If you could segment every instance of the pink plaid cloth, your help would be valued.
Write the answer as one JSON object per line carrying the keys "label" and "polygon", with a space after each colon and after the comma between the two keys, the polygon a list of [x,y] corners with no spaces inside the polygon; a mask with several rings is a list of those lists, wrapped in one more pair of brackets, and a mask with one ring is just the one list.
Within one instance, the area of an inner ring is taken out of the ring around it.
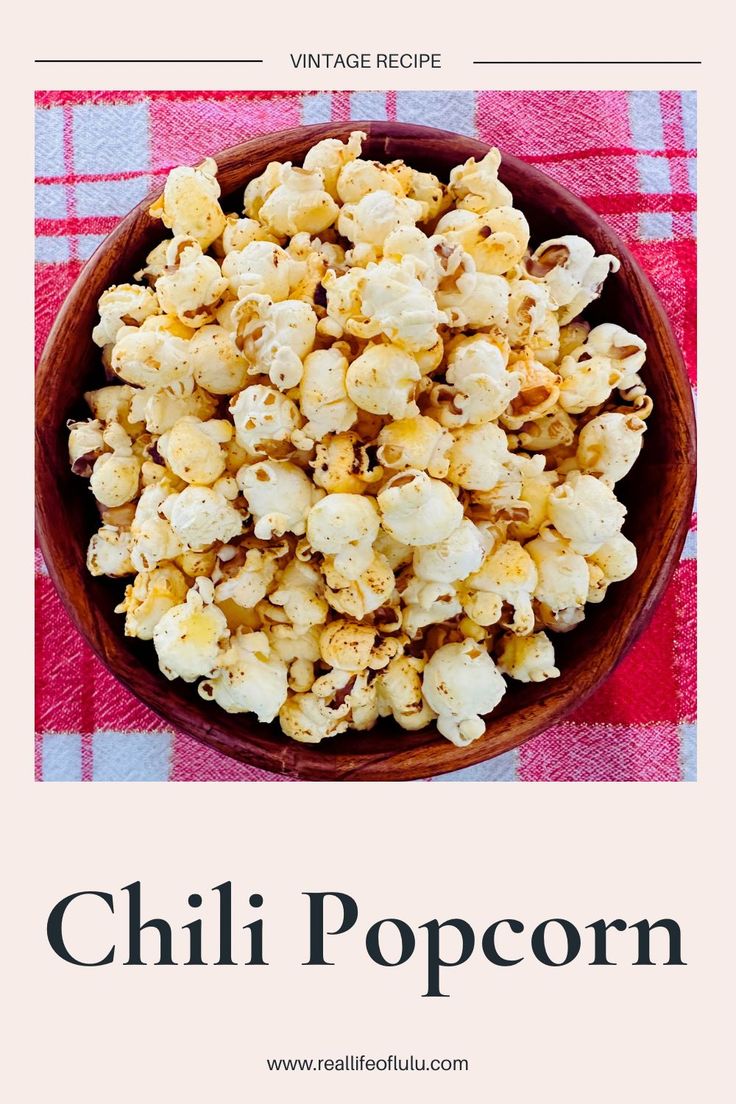
{"label": "pink plaid cloth", "polygon": [[[651,278],[666,307],[695,385],[696,285],[696,176],[695,93],[674,91],[249,93],[243,92],[64,92],[39,92],[36,110],[36,226],[37,352],[41,350],[60,305],[87,258],[120,218],[177,164],[188,163],[257,134],[306,123],[355,118],[385,118],[436,125],[478,137],[535,164],[585,199],[623,237]],[[695,521],[677,572],[647,631],[601,689],[573,715],[520,748],[483,765],[445,776],[450,779],[549,781],[675,781],[695,778],[696,612]],[[44,780],[263,780],[277,777],[235,762],[170,729],[115,681],[72,628],[38,555],[36,567],[37,693],[36,776]]]}

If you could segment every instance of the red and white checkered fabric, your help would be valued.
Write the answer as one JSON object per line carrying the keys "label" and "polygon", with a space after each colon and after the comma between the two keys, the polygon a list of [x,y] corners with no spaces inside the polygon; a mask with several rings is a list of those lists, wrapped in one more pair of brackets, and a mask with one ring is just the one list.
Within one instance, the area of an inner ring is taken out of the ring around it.
{"label": "red and white checkered fabric", "polygon": [[[178,163],[194,163],[207,154],[263,132],[329,119],[386,118],[432,124],[479,137],[536,165],[584,198],[623,237],[653,282],[666,307],[695,386],[696,322],[696,93],[671,91],[249,93],[243,92],[39,92],[36,107],[36,229],[37,353],[41,350],[60,305],[87,258],[119,219]],[[519,749],[483,765],[446,776],[451,779],[549,781],[675,781],[695,778],[696,604],[695,522],[677,573],[647,631],[601,689],[572,716]],[[72,628],[38,556],[36,568],[37,694],[36,776],[45,780],[256,780],[276,777],[234,762],[170,729],[115,681]]]}

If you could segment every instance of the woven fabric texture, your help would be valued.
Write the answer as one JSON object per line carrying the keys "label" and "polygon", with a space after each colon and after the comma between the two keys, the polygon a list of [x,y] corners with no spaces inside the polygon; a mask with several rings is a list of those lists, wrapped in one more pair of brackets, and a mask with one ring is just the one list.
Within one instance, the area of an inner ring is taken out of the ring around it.
{"label": "woven fabric texture", "polygon": [[[539,167],[580,196],[622,236],[652,280],[668,312],[695,388],[696,316],[696,93],[665,91],[249,93],[245,92],[63,92],[39,92],[36,101],[36,350],[39,354],[63,299],[92,252],[128,210],[164,179],[169,169],[262,133],[307,123],[354,118],[392,119],[437,125],[493,143]],[[696,547],[694,518],[682,559],[650,626],[602,688],[573,715],[520,748],[483,765],[443,776],[442,780],[533,781],[674,781],[695,779],[696,661]],[[274,776],[224,757],[167,726],[116,682],[72,628],[38,554],[36,564],[37,695],[36,778],[48,781],[144,781],[279,780]]]}

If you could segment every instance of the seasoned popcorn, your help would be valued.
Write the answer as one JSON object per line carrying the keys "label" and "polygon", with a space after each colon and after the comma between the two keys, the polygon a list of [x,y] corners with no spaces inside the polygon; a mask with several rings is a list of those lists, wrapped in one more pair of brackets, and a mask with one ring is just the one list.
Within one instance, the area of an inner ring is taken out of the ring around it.
{"label": "seasoned popcorn", "polygon": [[572,470],[564,482],[551,491],[548,506],[548,514],[558,533],[569,540],[570,547],[573,551],[588,554],[597,551],[604,542],[617,534],[623,525],[626,509],[616,498],[614,493],[607,484],[593,476]]}
{"label": "seasoned popcorn", "polygon": [[287,665],[272,649],[267,635],[262,632],[245,632],[241,629],[229,639],[227,647],[222,651],[213,675],[199,684],[198,691],[203,698],[216,701],[219,706],[230,713],[254,712],[260,722],[272,722],[288,696]]}
{"label": "seasoned popcorn", "polygon": [[92,339],[98,346],[103,347],[115,342],[122,327],[139,325],[148,317],[159,312],[159,303],[155,292],[141,285],[123,284],[109,288],[103,293],[98,302],[100,320],[92,332]]}
{"label": "seasoned popcorn", "polygon": [[580,470],[595,476],[611,487],[628,473],[637,459],[643,444],[642,436],[646,429],[646,423],[636,415],[612,412],[599,415],[584,426],[579,435],[576,457]]}
{"label": "seasoned popcorn", "polygon": [[180,492],[168,496],[161,507],[161,513],[170,523],[172,529],[186,548],[195,551],[203,551],[218,541],[225,543],[242,532],[244,525],[244,515],[230,503],[223,493],[215,488],[204,486],[189,486]]}
{"label": "seasoned popcorn", "polygon": [[560,672],[554,665],[554,648],[548,636],[543,631],[529,636],[520,636],[513,634],[504,635],[500,640],[497,664],[501,672],[518,681],[525,682],[539,682],[558,677]]}
{"label": "seasoned popcorn", "polygon": [[463,517],[463,506],[446,483],[428,476],[425,472],[409,470],[392,477],[376,497],[381,514],[381,523],[388,534],[403,543],[413,546],[429,545],[445,539],[460,525]]}
{"label": "seasoned popcorn", "polygon": [[253,518],[255,537],[266,540],[284,535],[287,531],[301,536],[305,533],[307,517],[319,494],[306,474],[301,468],[288,461],[261,461],[254,464],[243,466],[238,473],[237,482]]}
{"label": "seasoned popcorn", "polygon": [[214,258],[204,255],[197,241],[184,238],[181,243],[174,239],[167,255],[167,266],[165,271],[157,280],[155,286],[159,302],[164,313],[177,318],[185,327],[198,328],[213,320],[228,284],[221,271],[218,263]]}
{"label": "seasoned popcorn", "polygon": [[170,430],[161,436],[156,449],[173,473],[186,482],[192,484],[211,485],[224,473],[226,465],[226,455],[222,447],[233,437],[233,427],[229,421],[221,420],[202,421],[195,417],[188,416],[177,420]]}
{"label": "seasoned popcorn", "polygon": [[136,573],[130,555],[131,535],[129,530],[120,529],[112,525],[103,525],[91,538],[88,548],[86,562],[88,571],[94,576],[122,577]]}
{"label": "seasoned popcorn", "polygon": [[438,714],[437,725],[439,732],[457,746],[464,747],[484,734],[485,726],[482,716],[493,710],[506,692],[506,683],[486,649],[471,640],[466,640],[461,643],[451,643],[438,648],[427,663],[423,675],[423,694],[430,708]]}
{"label": "seasoned popcorn", "polygon": [[95,497],[102,505],[112,507],[121,506],[138,496],[142,460],[133,453],[132,444],[129,436],[119,424],[113,422],[102,432],[102,442],[110,451],[102,452],[93,463],[90,476],[90,487]]}
{"label": "seasoned popcorn", "polygon": [[346,387],[348,395],[357,408],[379,415],[387,415],[396,419],[418,416],[419,409],[413,399],[421,374],[416,360],[407,352],[392,344],[370,344],[349,366],[346,377]]}
{"label": "seasoned popcorn", "polygon": [[194,238],[203,250],[208,248],[225,229],[225,216],[219,204],[220,188],[216,178],[217,164],[212,158],[208,158],[197,168],[177,167],[169,173],[162,197],[153,204],[149,211],[152,216],[160,218],[165,226],[173,231],[174,236],[185,235]]}
{"label": "seasoned popcorn", "polygon": [[306,152],[302,165],[273,162],[245,187],[242,210],[222,210],[215,161],[173,169],[149,214],[171,233],[150,251],[142,271],[102,293],[92,339],[100,349],[107,382],[84,395],[90,415],[69,421],[69,465],[90,484],[102,522],[87,546],[90,574],[128,580],[120,605],[125,635],[152,642],[164,676],[198,684],[198,695],[230,713],[252,713],[263,724],[277,720],[286,736],[308,744],[372,728],[383,716],[409,732],[431,725],[459,748],[479,738],[509,685],[558,678],[552,634],[574,630],[589,607],[637,570],[636,548],[622,530],[627,514],[614,489],[635,467],[652,407],[643,378],[646,343],[613,321],[592,326],[581,317],[620,262],[573,233],[530,244],[530,226],[501,178],[498,149],[453,168],[446,183],[399,160],[386,165],[362,155],[367,135],[356,131],[345,140],[326,138]]}
{"label": "seasoned popcorn", "polygon": [[299,402],[302,413],[308,420],[303,431],[317,442],[332,433],[338,433],[349,430],[357,419],[358,409],[347,390],[346,377],[349,364],[346,354],[350,351],[348,346],[333,345],[330,349],[317,350],[308,354],[304,360]]}
{"label": "seasoned popcorn", "polygon": [[221,610],[213,604],[214,588],[210,579],[200,578],[188,592],[185,601],[172,607],[164,613],[153,630],[153,639],[161,669],[168,679],[180,678],[187,682],[194,682],[198,677],[210,675],[218,664],[221,654],[221,645],[229,635],[226,619]]}
{"label": "seasoned popcorn", "polygon": [[327,555],[335,569],[353,582],[370,563],[373,555],[373,543],[378,533],[380,524],[378,509],[372,498],[353,494],[336,493],[326,495],[310,509],[306,522],[307,540],[314,551]]}
{"label": "seasoned popcorn", "polygon": [[172,563],[166,563],[151,570],[138,573],[133,583],[126,588],[124,601],[116,608],[116,612],[126,613],[125,634],[147,640],[151,640],[156,626],[166,612],[184,602],[188,589],[188,583],[183,573]]}
{"label": "seasoned popcorn", "polygon": [[258,212],[258,217],[265,227],[280,237],[292,236],[302,231],[317,235],[332,225],[338,215],[339,208],[329,193],[324,190],[324,182],[321,170],[311,171],[288,164],[283,165],[279,183],[270,193]]}

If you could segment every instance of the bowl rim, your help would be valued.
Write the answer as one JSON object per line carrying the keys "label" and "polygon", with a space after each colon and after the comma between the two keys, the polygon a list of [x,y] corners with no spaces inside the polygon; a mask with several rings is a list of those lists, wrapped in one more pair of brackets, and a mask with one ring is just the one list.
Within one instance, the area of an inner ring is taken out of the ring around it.
{"label": "bowl rim", "polygon": [[[489,749],[487,735],[461,749],[439,737],[432,744],[374,753],[354,754],[331,751],[331,740],[315,746],[292,742],[253,746],[246,731],[240,741],[219,732],[215,714],[211,723],[187,723],[185,701],[175,706],[166,696],[152,700],[142,694],[97,641],[91,638],[82,623],[66,582],[67,569],[54,552],[55,539],[40,507],[50,490],[40,475],[42,446],[36,422],[36,514],[38,541],[51,579],[75,628],[115,678],[166,723],[230,757],[279,775],[307,781],[406,781],[436,776],[485,762],[530,740],[582,704],[608,677],[647,626],[676,569],[690,524],[696,481],[696,427],[692,393],[682,354],[663,306],[647,275],[618,234],[582,199],[532,164],[502,151],[501,176],[505,165],[553,190],[573,212],[599,223],[617,255],[636,278],[642,291],[657,309],[662,339],[660,343],[677,372],[673,383],[682,407],[688,435],[686,450],[676,466],[684,483],[682,512],[659,570],[648,589],[637,593],[629,629],[615,645],[612,662],[600,669],[593,667],[550,709],[542,698],[530,711],[537,715],[519,722],[513,712],[514,732],[497,738]],[[253,147],[266,140],[309,146],[326,137],[344,138],[354,130],[364,130],[371,140],[383,140],[383,157],[392,160],[392,140],[460,140],[467,156],[483,157],[493,146],[478,139],[437,128],[390,121],[350,120],[341,122],[306,125],[261,134],[211,155],[218,164],[218,176],[223,164],[245,161]],[[47,373],[52,369],[54,344],[74,308],[87,274],[95,269],[101,255],[125,240],[130,229],[162,191],[157,186],[121,219],[83,266],[62,303],[38,361],[35,386],[36,404]]]}

